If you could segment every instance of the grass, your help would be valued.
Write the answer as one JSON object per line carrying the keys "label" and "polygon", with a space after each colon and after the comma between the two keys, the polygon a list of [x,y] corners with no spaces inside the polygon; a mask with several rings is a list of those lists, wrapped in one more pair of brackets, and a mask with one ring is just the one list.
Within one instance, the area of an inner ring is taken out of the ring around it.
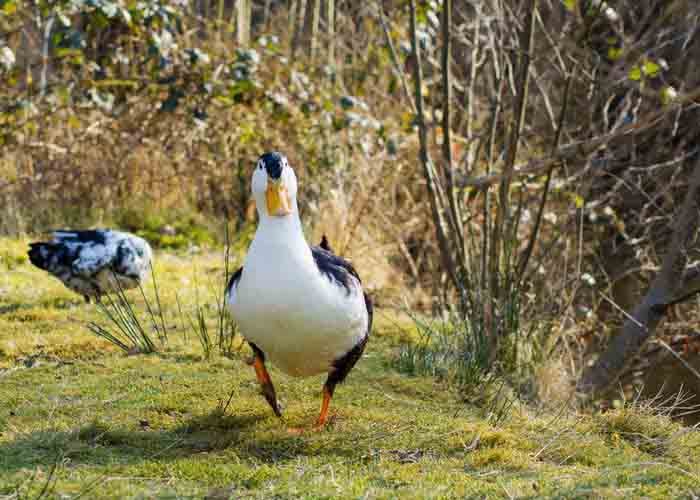
{"label": "grass", "polygon": [[[243,360],[249,351],[239,343],[225,358],[215,349],[208,358],[178,313],[178,298],[189,314],[195,314],[194,267],[204,282],[218,280],[223,274],[221,252],[184,255],[157,253],[155,269],[169,342],[157,353],[129,355],[88,331],[87,323],[107,321],[98,310],[22,259],[25,241],[0,240],[0,451],[0,498],[74,497],[91,498],[319,498],[342,497],[385,498],[441,498],[460,497],[517,498],[689,497],[700,492],[700,433],[671,421],[664,415],[634,405],[595,415],[529,408],[518,402],[494,408],[460,401],[449,388],[432,378],[401,374],[392,368],[400,343],[417,335],[405,333],[412,325],[389,311],[377,310],[377,326],[365,357],[336,393],[331,411],[336,415],[327,431],[296,436],[286,432],[286,426],[310,426],[319,408],[322,377],[303,380],[289,379],[272,368],[271,373],[286,410],[284,420],[276,419],[259,393],[252,370]],[[201,293],[196,311],[208,311],[209,331],[217,331],[216,296]],[[145,307],[139,290],[126,292],[137,308]]]}

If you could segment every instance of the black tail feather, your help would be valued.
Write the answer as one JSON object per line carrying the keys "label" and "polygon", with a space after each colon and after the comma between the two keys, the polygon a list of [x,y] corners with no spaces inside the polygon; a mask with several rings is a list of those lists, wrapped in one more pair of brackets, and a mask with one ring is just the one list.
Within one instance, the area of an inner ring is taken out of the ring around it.
{"label": "black tail feather", "polygon": [[43,250],[49,248],[49,244],[40,242],[38,243],[30,243],[30,249],[28,253],[30,261],[32,264],[41,269],[46,270],[48,266],[48,262],[47,258],[48,252]]}
{"label": "black tail feather", "polygon": [[327,251],[332,252],[332,250],[330,246],[327,238],[325,234],[324,234],[319,245],[319,247]]}

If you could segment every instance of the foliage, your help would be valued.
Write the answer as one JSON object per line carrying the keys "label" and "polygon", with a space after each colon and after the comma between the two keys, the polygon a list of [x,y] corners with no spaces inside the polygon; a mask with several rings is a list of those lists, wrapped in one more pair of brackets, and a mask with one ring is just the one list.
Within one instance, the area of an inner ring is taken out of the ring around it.
{"label": "foliage", "polygon": [[[20,6],[4,22],[34,30],[40,39],[45,27],[48,31],[46,64],[30,59],[36,55],[27,51],[2,77],[7,85],[0,94],[2,140],[6,146],[0,162],[0,171],[8,182],[0,183],[0,190],[14,209],[0,216],[0,231],[19,233],[68,224],[125,223],[163,247],[183,247],[188,240],[198,244],[210,243],[212,237],[173,219],[192,210],[217,219],[230,218],[240,230],[249,216],[248,173],[254,158],[267,148],[285,149],[299,172],[317,176],[322,184],[333,178],[348,158],[382,151],[385,131],[366,109],[345,113],[331,81],[317,84],[284,57],[278,36],[261,34],[253,46],[229,51],[217,23],[199,25],[199,18],[183,3],[149,2],[128,3],[64,2],[41,4],[39,19],[26,16],[30,9]],[[304,184],[309,193],[300,199],[313,202],[319,185]],[[23,78],[29,67],[39,68],[46,78]],[[135,216],[142,207],[150,207],[143,223]],[[14,47],[19,45],[18,31],[5,40]],[[166,224],[176,229],[176,236],[160,232]],[[191,37],[192,29],[201,29],[201,37]]]}

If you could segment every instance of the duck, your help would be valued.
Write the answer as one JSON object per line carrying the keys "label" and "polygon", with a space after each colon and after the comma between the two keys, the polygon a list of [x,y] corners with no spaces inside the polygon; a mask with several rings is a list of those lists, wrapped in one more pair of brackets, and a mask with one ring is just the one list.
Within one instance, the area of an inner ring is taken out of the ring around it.
{"label": "duck", "polygon": [[83,296],[88,304],[93,297],[98,303],[103,295],[140,286],[146,277],[152,260],[152,251],[148,241],[131,233],[108,229],[94,229],[92,230],[57,230],[51,232],[52,240],[30,243],[29,258],[33,265],[59,279],[69,289]]}
{"label": "duck", "polygon": [[350,262],[333,252],[326,237],[317,245],[310,245],[304,236],[297,200],[298,185],[295,171],[281,152],[267,152],[258,159],[252,175],[251,189],[258,215],[258,226],[241,267],[234,272],[227,285],[225,293],[227,308],[254,354],[249,362],[253,367],[263,395],[277,417],[282,417],[282,409],[266,365],[268,361],[290,377],[306,377],[327,374],[322,390],[321,408],[312,430],[324,429],[329,421],[329,408],[336,386],[343,382],[364,353],[372,329],[373,309],[372,300],[364,290],[359,274]]}

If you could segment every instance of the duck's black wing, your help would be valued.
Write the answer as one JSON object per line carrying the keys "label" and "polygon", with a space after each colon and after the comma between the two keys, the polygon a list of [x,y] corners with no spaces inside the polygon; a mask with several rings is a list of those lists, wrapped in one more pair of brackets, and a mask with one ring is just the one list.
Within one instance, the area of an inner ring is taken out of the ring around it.
{"label": "duck's black wing", "polygon": [[349,294],[354,287],[361,287],[361,280],[357,272],[350,262],[332,252],[324,236],[320,246],[311,246],[311,252],[319,272],[332,282],[343,287]]}
{"label": "duck's black wing", "polygon": [[232,275],[230,278],[225,291],[225,297],[232,297],[232,293],[235,288],[240,280],[243,271],[243,267],[239,267]]}
{"label": "duck's black wing", "polygon": [[[333,282],[344,288],[349,295],[355,286],[361,289],[361,278],[351,263],[345,259],[333,253],[325,235],[323,236],[319,246],[311,246],[311,252],[319,272]],[[368,321],[367,338],[371,330],[373,317],[373,304],[371,299],[367,293],[363,291],[364,299],[368,315]]]}

